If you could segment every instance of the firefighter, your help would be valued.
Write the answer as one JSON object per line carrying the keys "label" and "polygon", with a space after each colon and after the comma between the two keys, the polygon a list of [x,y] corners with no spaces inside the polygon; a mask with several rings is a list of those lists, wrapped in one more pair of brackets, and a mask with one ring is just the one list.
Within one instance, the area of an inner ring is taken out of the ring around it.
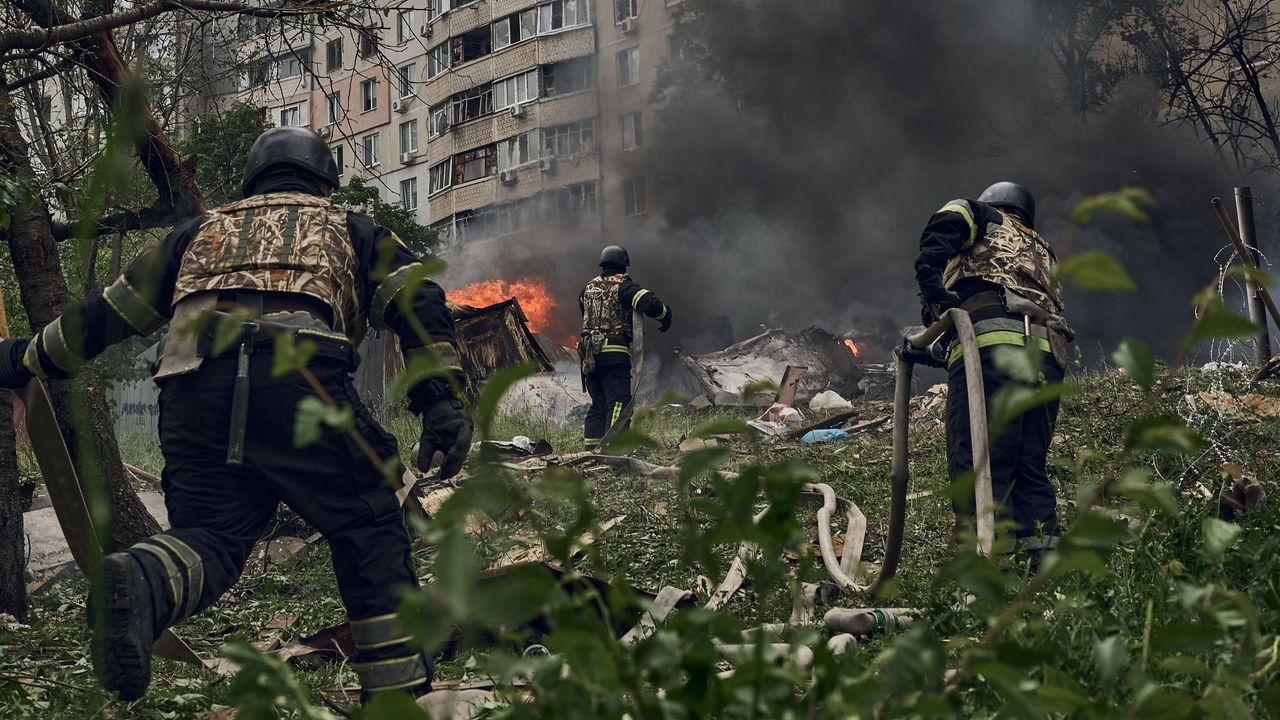
{"label": "firefighter", "polygon": [[[931,218],[922,235],[915,272],[928,324],[950,308],[962,308],[970,313],[977,336],[987,399],[1014,380],[992,360],[999,346],[1035,346],[1042,366],[1040,377],[1023,379],[1032,383],[1062,381],[1067,360],[1066,346],[1073,336],[1062,315],[1064,308],[1053,249],[1035,230],[1035,203],[1032,194],[1017,184],[1002,181],[989,187],[977,200],[957,200],[946,204]],[[1060,404],[1054,400],[1014,419],[991,443],[990,458],[993,494],[1001,519],[1013,523],[1016,542],[1035,563],[1043,550],[1054,547],[1059,535],[1055,487],[1047,474],[1047,456]],[[949,474],[953,481],[974,469],[965,374],[960,343],[952,341],[949,352],[939,354],[948,371],[946,426]],[[966,502],[956,501],[957,517],[970,517],[974,510],[972,493]]]}
{"label": "firefighter", "polygon": [[620,246],[608,246],[602,252],[599,263],[601,273],[589,282],[580,295],[580,307],[583,319],[582,330],[578,346],[584,387],[593,401],[585,419],[584,444],[587,450],[595,449],[613,425],[621,421],[624,427],[628,421],[624,414],[632,400],[632,369],[633,313],[638,312],[659,321],[659,330],[665,333],[672,325],[672,311],[654,293],[638,285],[626,273],[630,263],[628,252]]}
{"label": "firefighter", "polygon": [[[335,207],[328,198],[340,175],[328,147],[315,133],[295,126],[263,132],[248,152],[241,199],[180,224],[157,247],[139,256],[109,288],[95,291],[29,339],[6,340],[0,348],[0,385],[16,389],[32,378],[64,378],[112,344],[129,337],[150,335],[169,324],[156,377],[160,390],[159,436],[165,462],[162,480],[171,529],[104,557],[105,583],[89,604],[107,620],[92,627],[91,657],[101,684],[127,701],[143,696],[151,678],[151,645],[162,631],[214,604],[238,579],[253,545],[266,531],[281,501],[325,535],[357,650],[352,662],[366,697],[385,690],[420,695],[430,690],[431,665],[395,620],[399,589],[417,586],[408,533],[390,477],[375,462],[399,460],[396,440],[375,421],[354,390],[355,349],[369,324],[396,332],[407,355],[426,354],[451,369],[410,389],[408,406],[423,419],[419,466],[426,469],[439,452],[442,477],[457,474],[468,450],[473,425],[456,392],[458,367],[454,327],[440,286],[423,278],[419,259],[393,233],[364,215]],[[292,436],[300,401],[325,395],[354,412],[354,429],[364,440],[327,428],[316,442],[295,449]],[[315,347],[306,376],[296,370],[278,378],[272,371],[275,342],[283,333]],[[219,355],[213,337],[229,332],[233,346]]]}

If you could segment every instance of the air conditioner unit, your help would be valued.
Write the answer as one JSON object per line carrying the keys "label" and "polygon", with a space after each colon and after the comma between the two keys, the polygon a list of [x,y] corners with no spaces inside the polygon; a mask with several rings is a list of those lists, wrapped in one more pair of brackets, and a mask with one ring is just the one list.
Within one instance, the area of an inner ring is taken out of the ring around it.
{"label": "air conditioner unit", "polygon": [[420,36],[427,38],[431,38],[433,35],[433,25],[429,22],[422,24],[420,31]]}
{"label": "air conditioner unit", "polygon": [[392,111],[398,113],[404,113],[408,111],[408,99],[396,99],[392,101],[391,106]]}
{"label": "air conditioner unit", "polygon": [[527,114],[527,109],[525,105],[520,103],[517,103],[510,106],[509,110],[512,117],[517,118],[524,118]]}
{"label": "air conditioner unit", "polygon": [[418,158],[418,152],[416,151],[402,152],[400,155],[400,160],[401,164],[407,165],[415,163]]}
{"label": "air conditioner unit", "polygon": [[549,173],[554,173],[556,168],[556,161],[555,157],[545,157],[539,160],[539,168],[542,172]]}
{"label": "air conditioner unit", "polygon": [[624,19],[618,23],[618,27],[621,32],[625,34],[634,34],[639,30],[637,18],[631,17]]}
{"label": "air conditioner unit", "polygon": [[517,175],[515,170],[508,169],[499,172],[499,180],[502,185],[507,186],[516,184],[517,180]]}
{"label": "air conditioner unit", "polygon": [[330,137],[331,133],[331,127],[326,125],[318,128],[317,132],[321,138],[326,138]]}

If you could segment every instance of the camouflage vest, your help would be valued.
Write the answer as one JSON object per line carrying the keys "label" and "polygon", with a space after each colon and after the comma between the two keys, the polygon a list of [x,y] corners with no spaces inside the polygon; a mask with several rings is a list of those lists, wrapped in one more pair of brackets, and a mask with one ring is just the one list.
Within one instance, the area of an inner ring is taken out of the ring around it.
{"label": "camouflage vest", "polygon": [[1025,296],[1050,313],[1061,314],[1064,310],[1060,284],[1056,277],[1056,257],[1052,249],[1042,237],[1004,212],[998,211],[1004,221],[1000,224],[989,223],[984,236],[978,238],[974,244],[949,261],[944,271],[944,284],[950,289],[960,280],[977,277],[1015,291]]}
{"label": "camouflage vest", "polygon": [[631,334],[631,313],[629,308],[624,308],[619,295],[620,285],[627,279],[626,275],[597,276],[587,284],[583,294],[583,335],[622,336]]}
{"label": "camouflage vest", "polygon": [[364,333],[366,319],[357,299],[356,273],[358,262],[347,224],[347,211],[334,207],[327,199],[297,192],[281,192],[253,196],[213,210],[191,241],[182,258],[173,296],[174,305],[191,295],[208,291],[247,290],[303,294],[326,303],[332,311],[333,329],[358,342]]}

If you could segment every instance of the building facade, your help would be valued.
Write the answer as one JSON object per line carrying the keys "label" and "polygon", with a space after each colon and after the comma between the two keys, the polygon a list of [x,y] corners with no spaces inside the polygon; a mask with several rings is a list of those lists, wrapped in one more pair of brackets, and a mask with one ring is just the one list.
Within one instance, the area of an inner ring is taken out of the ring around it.
{"label": "building facade", "polygon": [[243,16],[236,22],[234,43],[216,41],[206,49],[211,65],[238,68],[232,81],[212,82],[202,112],[240,100],[262,108],[271,123],[315,129],[330,145],[347,181],[366,177],[384,199],[415,211],[420,223],[437,227],[446,243],[459,244],[559,231],[567,225],[595,233],[639,221],[654,208],[655,181],[645,176],[643,159],[655,124],[650,94],[662,59],[667,57],[676,0],[416,0],[328,29],[309,23],[291,29]]}

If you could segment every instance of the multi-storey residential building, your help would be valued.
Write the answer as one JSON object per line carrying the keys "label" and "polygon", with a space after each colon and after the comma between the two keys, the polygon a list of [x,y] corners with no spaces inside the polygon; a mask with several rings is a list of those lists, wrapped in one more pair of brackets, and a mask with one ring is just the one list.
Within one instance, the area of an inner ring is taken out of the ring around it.
{"label": "multi-storey residential building", "polygon": [[661,59],[667,56],[675,0],[417,0],[325,29],[309,22],[288,27],[242,16],[236,27],[236,43],[219,42],[208,50],[212,66],[237,67],[236,83],[211,81],[203,111],[241,99],[262,107],[271,123],[309,127],[328,139],[345,177],[367,177],[384,199],[414,210],[420,222],[438,228],[446,240],[458,243],[533,233],[570,224],[597,232],[633,222],[652,210],[655,182],[643,174],[641,159],[655,123],[649,96]]}

